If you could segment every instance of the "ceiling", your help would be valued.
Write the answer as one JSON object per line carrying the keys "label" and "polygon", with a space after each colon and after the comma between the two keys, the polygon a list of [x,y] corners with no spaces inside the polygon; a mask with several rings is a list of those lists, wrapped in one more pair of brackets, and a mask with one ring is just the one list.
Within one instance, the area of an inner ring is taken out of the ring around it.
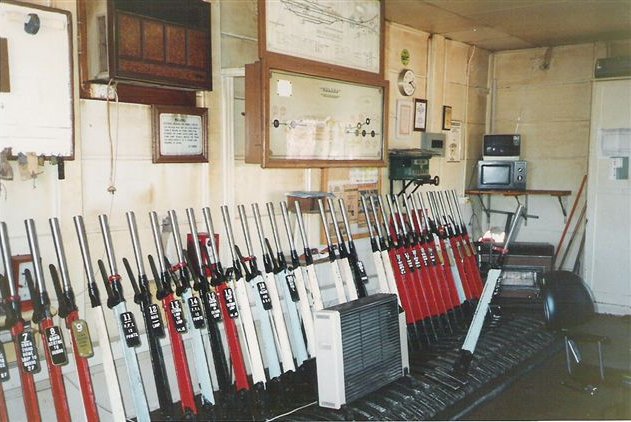
{"label": "ceiling", "polygon": [[600,41],[609,41],[621,39],[631,39],[631,0],[385,0],[385,12],[386,20],[476,46],[492,51],[564,45]]}

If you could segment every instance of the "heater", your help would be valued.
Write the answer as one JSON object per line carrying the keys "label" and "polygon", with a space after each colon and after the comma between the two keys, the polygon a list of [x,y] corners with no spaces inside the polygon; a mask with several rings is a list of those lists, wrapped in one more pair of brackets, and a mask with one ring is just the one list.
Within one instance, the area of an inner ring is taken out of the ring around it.
{"label": "heater", "polygon": [[407,363],[407,343],[402,348],[402,339],[400,327],[400,316],[396,296],[392,294],[376,294],[334,306],[315,313],[316,353],[319,406],[338,409],[343,405],[373,392],[403,376]]}

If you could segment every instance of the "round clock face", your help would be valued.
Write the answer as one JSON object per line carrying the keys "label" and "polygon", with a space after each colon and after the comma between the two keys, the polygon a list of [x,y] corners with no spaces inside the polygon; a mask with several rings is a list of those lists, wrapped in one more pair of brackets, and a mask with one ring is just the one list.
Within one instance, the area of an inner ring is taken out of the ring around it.
{"label": "round clock face", "polygon": [[415,79],[415,73],[411,70],[407,69],[402,71],[399,76],[399,83],[398,83],[401,94],[405,96],[410,96],[414,93],[416,88]]}

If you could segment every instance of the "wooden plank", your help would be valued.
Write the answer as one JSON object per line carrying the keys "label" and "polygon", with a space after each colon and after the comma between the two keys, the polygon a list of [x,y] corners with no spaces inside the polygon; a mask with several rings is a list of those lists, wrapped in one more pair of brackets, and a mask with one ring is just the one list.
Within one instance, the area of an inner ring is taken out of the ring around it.
{"label": "wooden plank", "polygon": [[10,92],[10,79],[9,68],[8,45],[8,40],[5,38],[0,38],[0,92]]}
{"label": "wooden plank", "polygon": [[529,189],[525,190],[466,190],[464,194],[471,195],[498,195],[509,196],[532,195],[538,195],[563,196],[567,196],[571,195],[571,191],[565,190],[542,190]]}

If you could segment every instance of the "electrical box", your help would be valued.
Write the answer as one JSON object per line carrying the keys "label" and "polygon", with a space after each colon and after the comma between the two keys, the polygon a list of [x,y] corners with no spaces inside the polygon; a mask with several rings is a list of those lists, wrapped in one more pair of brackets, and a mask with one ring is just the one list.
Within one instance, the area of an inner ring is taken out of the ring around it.
{"label": "electrical box", "polygon": [[210,4],[202,0],[163,0],[157,1],[135,0],[84,0],[86,33],[87,37],[87,78],[90,82],[107,83],[111,80],[122,81],[132,84],[195,90],[212,90],[210,18]]}
{"label": "electrical box", "polygon": [[446,133],[441,133],[421,132],[421,143],[420,147],[422,151],[432,156],[438,156],[445,157]]}
{"label": "electrical box", "polygon": [[610,157],[610,180],[628,180],[629,176],[629,157]]}
{"label": "electrical box", "polygon": [[34,153],[38,156],[74,158],[74,109],[72,59],[73,40],[71,15],[68,11],[30,4],[0,1],[0,151],[9,148],[13,156],[23,153]]}
{"label": "electrical box", "polygon": [[429,163],[431,155],[419,149],[396,149],[389,152],[389,178],[392,180],[411,180],[430,179]]}

